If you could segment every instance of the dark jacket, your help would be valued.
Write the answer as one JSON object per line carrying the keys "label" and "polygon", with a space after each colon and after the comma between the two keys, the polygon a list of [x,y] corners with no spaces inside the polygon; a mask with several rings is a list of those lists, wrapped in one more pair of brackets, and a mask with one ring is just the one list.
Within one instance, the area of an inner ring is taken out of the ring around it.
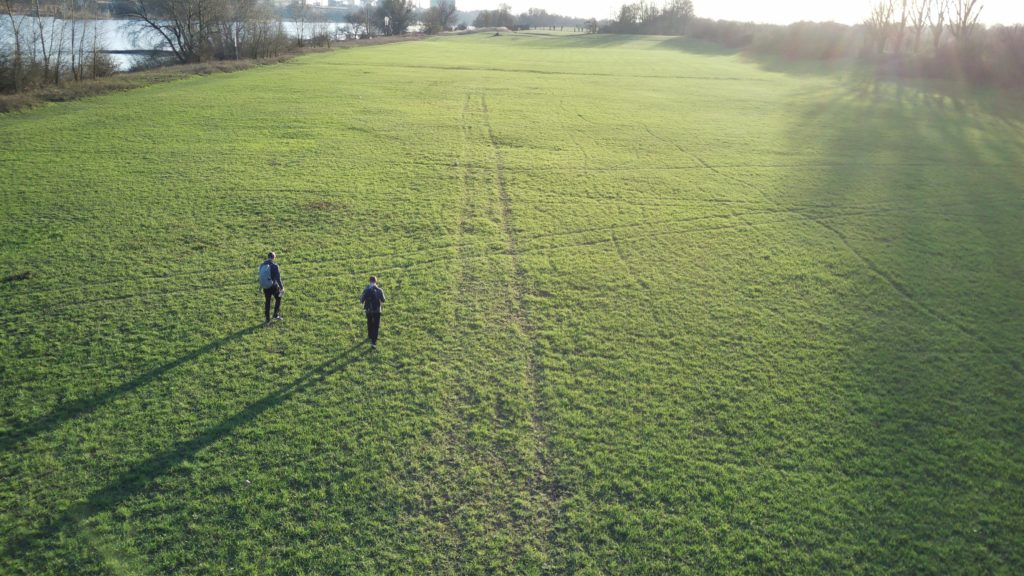
{"label": "dark jacket", "polygon": [[267,259],[263,264],[269,264],[270,268],[271,275],[271,279],[275,287],[279,289],[283,289],[283,284],[281,279],[280,272],[278,265],[272,260]]}
{"label": "dark jacket", "polygon": [[360,303],[362,303],[366,312],[376,313],[380,313],[381,309],[381,305],[386,299],[383,290],[378,286],[371,284],[365,288],[360,298]]}

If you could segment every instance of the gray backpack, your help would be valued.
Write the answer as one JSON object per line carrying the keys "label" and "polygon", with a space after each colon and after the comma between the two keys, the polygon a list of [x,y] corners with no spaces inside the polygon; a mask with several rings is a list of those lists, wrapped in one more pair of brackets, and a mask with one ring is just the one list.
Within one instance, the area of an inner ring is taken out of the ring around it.
{"label": "gray backpack", "polygon": [[259,286],[263,289],[269,289],[274,287],[274,283],[272,277],[271,264],[265,261],[259,268],[258,274]]}

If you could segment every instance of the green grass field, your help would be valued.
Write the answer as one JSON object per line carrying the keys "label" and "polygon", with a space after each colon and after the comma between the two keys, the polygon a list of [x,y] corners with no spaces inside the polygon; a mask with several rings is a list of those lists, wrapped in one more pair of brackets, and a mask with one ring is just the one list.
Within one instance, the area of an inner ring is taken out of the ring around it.
{"label": "green grass field", "polygon": [[[306,56],[282,65],[187,80],[0,117],[0,355],[0,574],[331,574],[1022,573],[1024,567],[1024,114],[986,94],[951,96],[844,75],[788,72],[660,37],[502,35],[446,38]],[[255,269],[270,249],[277,251],[287,291],[281,322],[264,329]],[[369,354],[357,298],[369,274],[378,274],[387,295],[379,352]]]}

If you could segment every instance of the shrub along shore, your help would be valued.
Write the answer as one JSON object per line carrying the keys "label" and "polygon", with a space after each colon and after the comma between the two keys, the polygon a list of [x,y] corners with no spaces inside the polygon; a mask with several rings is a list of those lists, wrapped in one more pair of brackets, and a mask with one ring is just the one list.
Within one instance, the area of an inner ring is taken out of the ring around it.
{"label": "shrub along shore", "polygon": [[0,114],[53,102],[70,101],[109,93],[134,89],[154,84],[173,81],[199,75],[237,72],[255,67],[284,62],[303,54],[363,46],[376,45],[422,39],[419,35],[403,36],[377,37],[369,39],[352,40],[336,44],[330,48],[318,47],[297,48],[290,52],[271,58],[231,60],[217,60],[191,64],[176,65],[137,71],[118,73],[111,76],[94,78],[54,85],[48,85],[14,94],[0,94]]}

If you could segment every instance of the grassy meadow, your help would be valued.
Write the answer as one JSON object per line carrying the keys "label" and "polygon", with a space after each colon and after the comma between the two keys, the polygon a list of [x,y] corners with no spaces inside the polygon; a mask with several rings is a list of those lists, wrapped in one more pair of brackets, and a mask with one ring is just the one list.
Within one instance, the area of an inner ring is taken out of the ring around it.
{"label": "grassy meadow", "polygon": [[[452,37],[311,55],[278,65],[187,80],[0,116],[0,546],[0,574],[337,574],[1022,573],[1024,556],[1024,113],[985,94],[947,93],[748,61],[663,37],[506,35]],[[276,250],[286,286],[282,321],[264,328],[255,270],[268,250]],[[372,273],[387,293],[379,352],[369,353],[358,295]]]}

